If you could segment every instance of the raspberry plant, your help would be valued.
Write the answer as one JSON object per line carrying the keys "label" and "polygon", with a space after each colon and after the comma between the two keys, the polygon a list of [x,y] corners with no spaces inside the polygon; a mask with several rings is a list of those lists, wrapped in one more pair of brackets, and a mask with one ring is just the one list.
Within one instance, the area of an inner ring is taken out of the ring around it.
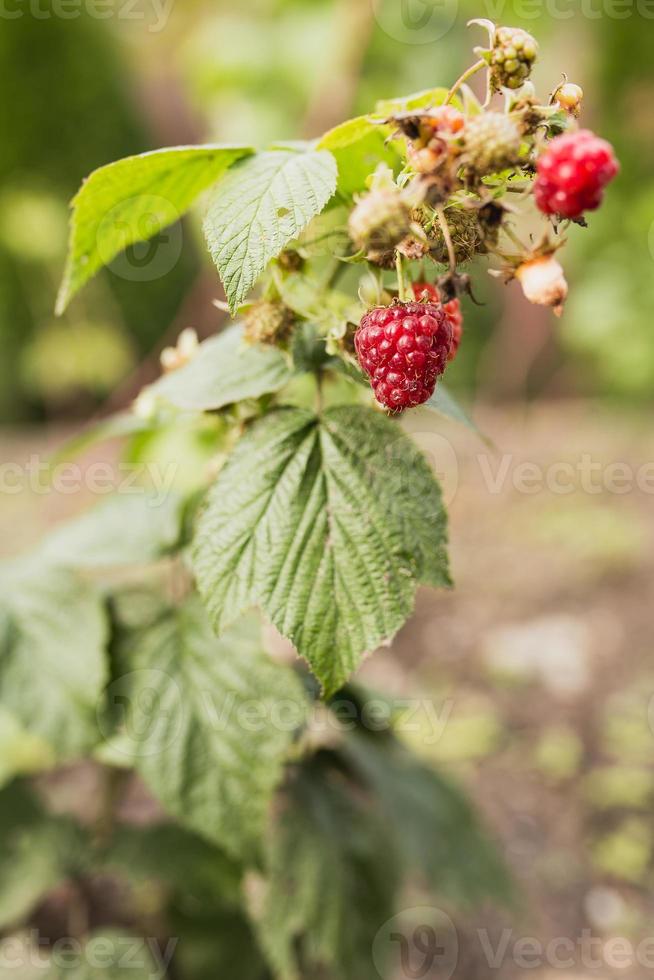
{"label": "raspberry plant", "polygon": [[[561,310],[568,289],[556,254],[569,224],[596,206],[617,169],[610,146],[577,126],[582,90],[567,81],[540,101],[529,78],[539,48],[526,32],[478,21],[488,31],[489,43],[455,85],[381,102],[370,114],[349,120],[315,141],[274,145],[264,150],[218,144],[164,149],[121,160],[90,174],[74,201],[69,256],[57,306],[60,313],[89,278],[127,246],[156,234],[203,197],[205,236],[235,322],[201,344],[189,329],[162,356],[163,375],[140,394],[134,412],[103,422],[94,437],[123,436],[127,459],[175,462],[174,490],[158,501],[152,491],[117,497],[49,535],[35,553],[3,566],[0,629],[0,737],[7,748],[4,780],[88,757],[102,764],[111,793],[97,826],[83,828],[49,813],[27,787],[3,791],[1,847],[23,841],[20,861],[49,854],[36,880],[20,874],[0,911],[0,928],[28,919],[41,897],[65,877],[80,883],[99,872],[158,881],[158,934],[181,937],[175,977],[215,976],[229,967],[230,941],[238,946],[239,977],[370,977],[372,943],[407,884],[452,903],[507,897],[506,873],[459,791],[412,755],[395,731],[392,711],[381,727],[366,722],[370,694],[350,679],[365,656],[390,640],[411,614],[417,586],[449,587],[445,515],[438,482],[399,421],[403,410],[465,418],[439,380],[464,339],[462,301],[475,290],[464,264],[483,256],[498,276],[519,279],[529,300]],[[168,816],[145,831],[124,825],[114,812],[123,773],[137,771]],[[254,608],[291,643],[300,658],[281,662],[267,654]],[[186,951],[203,915],[211,922],[208,961]],[[466,85],[482,69],[488,74],[488,97],[482,105]],[[527,245],[519,224],[540,210],[541,234]],[[145,929],[136,901],[132,931]]]}

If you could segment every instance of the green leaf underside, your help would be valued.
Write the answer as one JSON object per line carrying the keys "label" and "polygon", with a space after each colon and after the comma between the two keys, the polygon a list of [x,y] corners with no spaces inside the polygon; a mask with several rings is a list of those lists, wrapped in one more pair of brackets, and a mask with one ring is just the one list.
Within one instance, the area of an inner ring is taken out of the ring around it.
{"label": "green leaf underside", "polygon": [[49,563],[81,568],[106,567],[116,565],[141,564],[157,560],[173,548],[178,540],[181,528],[183,500],[170,492],[164,496],[135,486],[130,494],[118,494],[80,516],[56,528],[44,540],[38,551],[39,557]]}
{"label": "green leaf underside", "polygon": [[212,193],[204,228],[209,249],[220,274],[232,313],[239,306],[269,262],[321,212],[336,189],[337,165],[331,153],[324,151],[301,153],[281,150],[261,153],[237,164]]}
{"label": "green leaf underside", "polygon": [[150,394],[182,410],[199,411],[215,410],[238,401],[278,391],[290,380],[292,370],[288,359],[275,347],[249,344],[244,340],[242,327],[235,324],[202,344],[187,365],[162,377],[147,389]]}
{"label": "green leaf underside", "polygon": [[247,607],[259,603],[283,635],[289,638],[308,662],[328,695],[338,689],[366,654],[393,636],[411,614],[417,583],[449,586],[446,550],[446,520],[438,486],[423,456],[392,420],[364,407],[345,406],[330,409],[320,417],[299,409],[280,409],[261,420],[244,436],[213,487],[197,524],[192,558],[199,589],[218,634]]}
{"label": "green leaf underside", "polygon": [[1,604],[9,624],[0,640],[0,704],[15,717],[26,731],[52,746],[59,759],[73,758],[88,749],[98,738],[96,711],[106,676],[104,652],[107,636],[106,617],[99,597],[89,586],[65,569],[7,564],[0,569]]}
{"label": "green leaf underside", "polygon": [[[253,857],[271,798],[281,777],[286,752],[309,707],[298,677],[289,669],[275,664],[259,649],[257,631],[243,623],[217,640],[199,602],[191,602],[148,628],[128,638],[118,652],[123,676],[115,693],[129,705],[125,728],[132,743],[132,755],[137,769],[167,810],[184,824],[237,857]],[[280,702],[287,707],[290,724],[279,723],[278,712]]]}
{"label": "green leaf underside", "polygon": [[56,306],[57,315],[62,313],[72,297],[98,270],[131,244],[148,239],[179,219],[203,191],[213,183],[238,159],[253,152],[249,147],[215,145],[183,146],[153,151],[125,158],[95,170],[83,184],[73,201],[68,259]]}

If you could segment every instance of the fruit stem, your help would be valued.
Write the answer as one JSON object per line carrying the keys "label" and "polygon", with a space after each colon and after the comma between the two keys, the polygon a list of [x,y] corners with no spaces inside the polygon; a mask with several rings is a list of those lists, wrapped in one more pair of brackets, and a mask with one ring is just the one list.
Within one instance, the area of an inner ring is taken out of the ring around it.
{"label": "fruit stem", "polygon": [[487,67],[487,62],[482,58],[467,69],[463,73],[456,81],[449,91],[442,105],[448,105],[461,86],[470,78],[480,70],[485,67]]}
{"label": "fruit stem", "polygon": [[403,262],[402,256],[398,251],[396,254],[396,267],[398,287],[398,295],[401,302],[407,302],[406,284],[405,282]]}
{"label": "fruit stem", "polygon": [[456,271],[456,259],[449,226],[443,208],[441,207],[435,209],[446,246],[449,258],[449,264],[450,272],[453,273]]}

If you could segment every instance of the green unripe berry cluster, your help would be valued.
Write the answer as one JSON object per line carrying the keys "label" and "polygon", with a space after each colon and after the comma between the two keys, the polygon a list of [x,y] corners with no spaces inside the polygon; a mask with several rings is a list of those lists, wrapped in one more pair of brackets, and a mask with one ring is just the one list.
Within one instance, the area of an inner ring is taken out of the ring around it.
{"label": "green unripe berry cluster", "polygon": [[501,27],[496,30],[493,49],[491,55],[491,72],[494,88],[505,87],[511,89],[517,89],[526,81],[530,74],[538,53],[538,44],[530,34],[519,28]]}

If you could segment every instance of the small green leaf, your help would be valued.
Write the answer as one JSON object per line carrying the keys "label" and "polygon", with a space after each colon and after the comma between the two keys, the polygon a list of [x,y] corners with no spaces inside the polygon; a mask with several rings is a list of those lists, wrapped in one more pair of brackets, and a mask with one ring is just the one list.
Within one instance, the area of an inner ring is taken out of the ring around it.
{"label": "small green leaf", "polygon": [[60,525],[45,538],[38,551],[39,558],[48,563],[80,568],[108,567],[114,565],[142,564],[155,561],[173,548],[180,536],[182,519],[183,500],[170,492],[163,495],[136,487],[131,494],[117,494],[79,517]]}
{"label": "small green leaf", "polygon": [[380,163],[384,163],[397,173],[401,168],[401,160],[392,143],[386,141],[388,127],[376,127],[374,131],[368,133],[359,140],[341,148],[337,148],[332,151],[337,163],[339,174],[337,189],[339,194],[349,197],[365,191],[367,178],[374,173]]}
{"label": "small green leaf", "polygon": [[216,181],[235,161],[252,152],[250,148],[216,144],[193,147],[177,147],[158,150],[129,157],[99,168],[88,177],[74,199],[68,259],[56,306],[57,315],[61,314],[74,294],[104,265],[108,264],[120,252],[135,242],[147,240],[181,217],[203,190]]}
{"label": "small green leaf", "polygon": [[183,410],[204,411],[215,410],[238,401],[278,391],[289,381],[292,372],[289,362],[277,347],[248,344],[244,339],[242,326],[236,324],[201,344],[189,364],[162,377],[145,390],[154,397]]}
{"label": "small green leaf", "polygon": [[[204,227],[209,249],[220,274],[232,313],[237,309],[269,262],[321,212],[336,189],[337,169],[334,157],[327,151],[296,152],[279,150],[261,153],[237,164],[213,192]],[[280,209],[286,212],[280,217]]]}
{"label": "small green leaf", "polygon": [[417,583],[448,586],[445,515],[438,486],[423,456],[392,420],[364,407],[342,406],[328,410],[320,417],[299,409],[281,409],[262,419],[244,436],[213,487],[194,534],[193,561],[199,588],[218,633],[245,609],[259,602],[278,628],[307,660],[329,695],[341,686],[366,653],[392,638],[411,612]]}
{"label": "small green leaf", "polygon": [[[377,101],[375,113],[385,117],[407,111],[425,109],[438,106],[443,104],[448,93],[448,89],[443,87],[438,87],[418,92],[404,97]],[[450,103],[460,108],[458,100],[452,99]]]}
{"label": "small green leaf", "polygon": [[257,634],[246,622],[217,640],[199,603],[191,601],[144,630],[127,636],[118,648],[117,656],[120,674],[109,689],[109,699],[115,709],[123,712],[119,730],[127,734],[135,767],[165,807],[184,824],[239,858],[255,854],[271,797],[282,775],[286,752],[308,712],[308,703],[298,678],[290,669],[276,664],[261,652]]}
{"label": "small green leaf", "polygon": [[71,572],[61,568],[40,567],[36,561],[20,563],[6,563],[0,567],[0,602],[10,623],[0,649],[0,702],[20,723],[25,730],[53,747],[58,759],[63,760],[80,755],[98,739],[96,708],[106,677],[105,645],[107,640],[107,621],[99,596]]}
{"label": "small green leaf", "polygon": [[387,127],[383,126],[375,116],[359,116],[342,123],[325,133],[317,143],[317,150],[335,150],[350,146],[372,133],[382,129],[387,136]]}
{"label": "small green leaf", "polygon": [[48,461],[50,466],[53,470],[59,463],[70,461],[78,457],[91,447],[101,442],[130,436],[140,432],[150,430],[152,422],[137,415],[132,412],[121,412],[92,425],[65,441],[53,454]]}
{"label": "small green leaf", "polygon": [[462,424],[473,431],[479,434],[478,428],[457,401],[444,386],[442,383],[438,383],[433,394],[425,404],[424,407],[433,411],[448,419],[453,420]]}

